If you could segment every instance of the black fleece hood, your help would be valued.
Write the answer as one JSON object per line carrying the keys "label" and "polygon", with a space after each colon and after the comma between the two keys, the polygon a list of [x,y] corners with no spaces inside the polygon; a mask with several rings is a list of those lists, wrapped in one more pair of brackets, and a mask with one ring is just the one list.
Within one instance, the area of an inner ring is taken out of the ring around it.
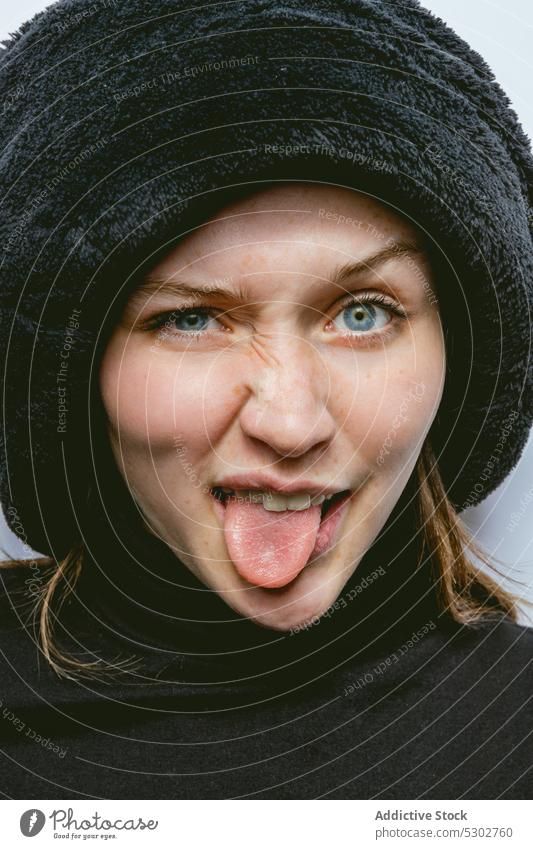
{"label": "black fleece hood", "polygon": [[531,213],[532,159],[528,140],[486,63],[445,25],[414,1],[334,0],[310,5],[307,1],[237,0],[193,7],[179,0],[60,0],[22,26],[7,43],[0,60],[2,214],[0,224],[0,336],[4,376],[0,496],[10,527],[34,549],[60,558],[80,536],[86,504],[98,489],[94,466],[94,435],[98,430],[97,364],[108,332],[127,294],[158,256],[234,196],[276,180],[306,180],[354,188],[390,205],[425,232],[437,263],[439,304],[446,333],[448,368],[444,396],[430,435],[449,497],[459,510],[486,497],[515,465],[524,447],[533,415],[531,343],[532,270]]}

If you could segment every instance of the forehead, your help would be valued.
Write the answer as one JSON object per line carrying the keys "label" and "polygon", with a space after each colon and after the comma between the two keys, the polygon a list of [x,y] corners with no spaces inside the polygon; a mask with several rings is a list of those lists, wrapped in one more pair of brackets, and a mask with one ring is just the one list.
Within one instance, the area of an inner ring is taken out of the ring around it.
{"label": "forehead", "polygon": [[264,271],[295,267],[310,267],[338,265],[384,250],[392,244],[410,244],[422,248],[422,240],[417,228],[390,207],[367,195],[342,187],[323,184],[283,183],[253,193],[223,207],[183,239],[154,265],[151,271],[151,277],[165,278],[184,270],[191,273],[215,268],[228,272],[230,265],[234,272],[243,275]]}

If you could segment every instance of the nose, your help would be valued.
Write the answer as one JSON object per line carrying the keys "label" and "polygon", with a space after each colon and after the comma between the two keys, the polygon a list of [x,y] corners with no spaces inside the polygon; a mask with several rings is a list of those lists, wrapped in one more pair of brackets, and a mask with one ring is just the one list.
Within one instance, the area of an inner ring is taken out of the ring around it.
{"label": "nose", "polygon": [[328,400],[331,394],[330,375],[319,354],[308,342],[294,336],[277,336],[265,341],[254,342],[254,352],[246,380],[250,394],[240,413],[239,419],[242,430],[248,437],[261,441],[282,457],[299,457],[314,449],[325,449],[335,435],[335,422],[328,407]]}

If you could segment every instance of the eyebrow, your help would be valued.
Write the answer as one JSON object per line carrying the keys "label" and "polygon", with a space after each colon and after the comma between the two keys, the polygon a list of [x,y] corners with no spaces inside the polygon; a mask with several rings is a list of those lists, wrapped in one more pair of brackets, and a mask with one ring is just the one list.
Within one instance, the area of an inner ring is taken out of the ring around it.
{"label": "eyebrow", "polygon": [[391,260],[413,253],[423,255],[423,249],[415,243],[407,240],[400,240],[388,243],[386,247],[362,259],[347,263],[337,268],[331,280],[332,283],[339,285],[346,280],[346,278],[373,270]]}
{"label": "eyebrow", "polygon": [[[249,295],[238,285],[231,289],[213,283],[199,286],[193,282],[175,279],[153,272],[148,274],[136,294],[166,294],[176,296],[201,297],[220,296],[231,303],[240,304],[249,301]],[[347,279],[353,276],[371,271],[390,261],[412,253],[423,255],[423,249],[415,243],[407,240],[391,241],[387,246],[363,258],[343,264],[335,269],[332,276],[327,279],[332,285],[339,286]]]}

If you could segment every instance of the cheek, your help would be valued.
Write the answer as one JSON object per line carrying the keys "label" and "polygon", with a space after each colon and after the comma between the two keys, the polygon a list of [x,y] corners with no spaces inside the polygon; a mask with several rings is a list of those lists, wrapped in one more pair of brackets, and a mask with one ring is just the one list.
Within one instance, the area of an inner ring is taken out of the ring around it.
{"label": "cheek", "polygon": [[125,447],[146,447],[148,443],[153,454],[175,448],[177,439],[182,440],[194,451],[212,447],[233,416],[239,393],[235,380],[235,369],[222,359],[214,365],[209,365],[206,357],[189,355],[183,359],[180,354],[163,350],[150,353],[149,347],[129,345],[118,339],[110,343],[102,362],[100,381],[103,402],[114,430],[121,435]]}
{"label": "cheek", "polygon": [[369,353],[359,360],[357,381],[347,378],[344,383],[344,400],[340,408],[344,431],[348,434],[353,449],[369,467],[379,470],[413,463],[421,448],[423,441],[437,412],[442,393],[445,366],[444,348],[437,336],[431,336],[430,340],[418,339],[416,346],[412,343],[397,348],[393,354]]}

